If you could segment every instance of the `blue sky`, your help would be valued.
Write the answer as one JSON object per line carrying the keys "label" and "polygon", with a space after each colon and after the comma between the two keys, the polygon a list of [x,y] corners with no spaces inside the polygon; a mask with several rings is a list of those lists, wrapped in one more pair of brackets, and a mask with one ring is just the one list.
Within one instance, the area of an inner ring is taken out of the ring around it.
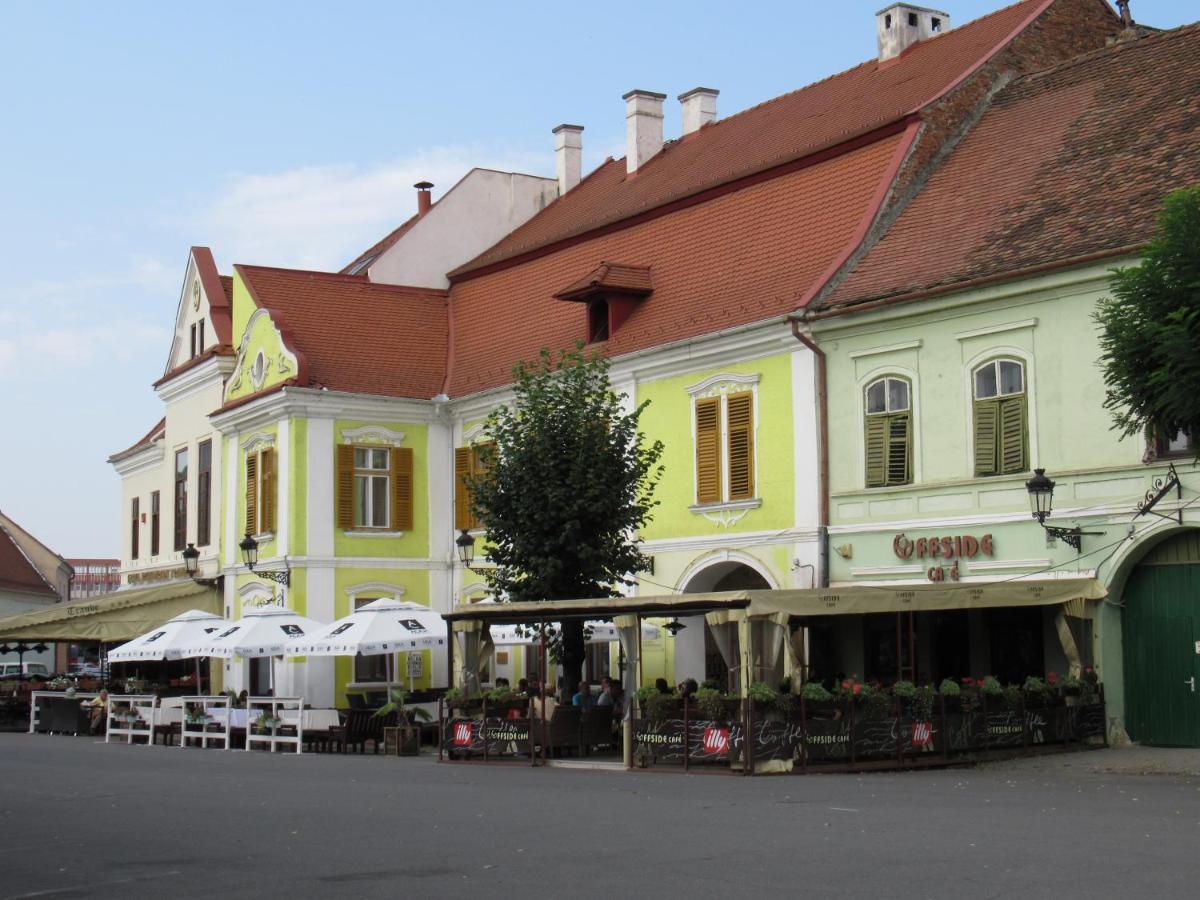
{"label": "blue sky", "polygon": [[[623,92],[636,87],[676,94],[700,84],[720,89],[719,112],[726,115],[849,67],[875,54],[874,13],[883,2],[645,3],[625,8],[573,3],[297,3],[6,3],[0,10],[0,312],[0,507],[64,556],[116,556],[120,535],[119,480],[105,459],[140,436],[162,413],[150,384],[162,374],[189,245],[211,245],[223,273],[235,262],[335,269],[413,212],[413,182],[431,179],[438,195],[475,164],[553,175],[552,127],[562,121],[584,124],[585,171],[624,148]],[[1170,28],[1198,17],[1192,1],[1134,0],[1134,17],[1148,24]],[[1002,5],[1001,0],[956,0],[942,5],[959,25]],[[665,123],[668,138],[680,131],[673,100]]]}

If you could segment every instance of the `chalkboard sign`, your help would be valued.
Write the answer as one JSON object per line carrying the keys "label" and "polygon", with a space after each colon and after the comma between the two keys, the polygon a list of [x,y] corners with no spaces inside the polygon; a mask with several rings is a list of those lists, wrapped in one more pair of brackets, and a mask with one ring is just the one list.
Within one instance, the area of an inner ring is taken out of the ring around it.
{"label": "chalkboard sign", "polygon": [[1103,703],[1097,703],[1073,707],[1074,717],[1074,732],[1077,739],[1096,738],[1103,738],[1106,733],[1105,707]]}
{"label": "chalkboard sign", "polygon": [[851,734],[848,720],[844,719],[809,720],[804,738],[804,752],[808,762],[848,762],[851,756],[850,749]]}
{"label": "chalkboard sign", "polygon": [[[689,763],[721,762],[726,763],[740,756],[744,740],[744,730],[741,722],[728,722],[702,719],[688,721],[687,726],[687,753]],[[641,757],[653,759],[656,763],[682,764],[684,760],[684,721],[680,719],[655,720],[635,720],[634,738],[635,754]]]}

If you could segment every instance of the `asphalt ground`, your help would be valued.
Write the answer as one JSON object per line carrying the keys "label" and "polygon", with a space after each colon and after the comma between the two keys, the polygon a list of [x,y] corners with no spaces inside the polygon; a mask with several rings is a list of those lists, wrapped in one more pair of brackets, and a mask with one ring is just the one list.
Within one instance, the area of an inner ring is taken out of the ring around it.
{"label": "asphalt ground", "polygon": [[0,897],[494,897],[731,897],[757,894],[822,897],[1194,897],[1200,895],[1200,778],[1178,775],[1130,775],[1099,772],[1091,761],[1113,751],[961,769],[883,774],[760,777],[644,772],[630,773],[451,764],[384,756],[288,755],[104,744],[89,739],[0,733],[0,824]]}

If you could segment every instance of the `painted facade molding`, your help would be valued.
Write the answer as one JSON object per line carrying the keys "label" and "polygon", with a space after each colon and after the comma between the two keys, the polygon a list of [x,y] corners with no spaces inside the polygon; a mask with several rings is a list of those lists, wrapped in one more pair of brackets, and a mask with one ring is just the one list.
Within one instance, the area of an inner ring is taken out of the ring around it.
{"label": "painted facade molding", "polygon": [[342,434],[342,444],[361,444],[400,447],[405,439],[405,433],[376,425],[368,425],[352,429],[343,429]]}
{"label": "painted facade molding", "polygon": [[396,600],[402,599],[407,590],[402,586],[393,583],[377,581],[368,581],[348,586],[343,591],[349,598],[352,605],[358,596],[369,593],[385,594]]}
{"label": "painted facade molding", "polygon": [[255,432],[243,440],[240,446],[244,454],[251,454],[264,449],[274,448],[276,444],[276,434],[268,432]]}
{"label": "painted facade molding", "polygon": [[686,388],[687,393],[694,399],[722,396],[732,391],[756,389],[761,377],[758,373],[721,373],[709,377],[697,383]]}

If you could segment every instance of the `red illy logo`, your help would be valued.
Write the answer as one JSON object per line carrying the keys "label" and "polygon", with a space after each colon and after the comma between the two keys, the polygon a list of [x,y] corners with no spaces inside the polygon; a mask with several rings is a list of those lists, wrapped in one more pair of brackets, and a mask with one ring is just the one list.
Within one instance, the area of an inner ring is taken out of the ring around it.
{"label": "red illy logo", "polygon": [[452,741],[456,746],[468,746],[473,742],[474,724],[470,722],[459,722],[454,724],[454,729]]}
{"label": "red illy logo", "polygon": [[704,751],[708,753],[724,753],[728,752],[729,746],[729,730],[726,728],[706,728],[703,737],[703,743]]}
{"label": "red illy logo", "polygon": [[932,723],[928,722],[914,722],[912,726],[912,746],[917,747],[932,747]]}

